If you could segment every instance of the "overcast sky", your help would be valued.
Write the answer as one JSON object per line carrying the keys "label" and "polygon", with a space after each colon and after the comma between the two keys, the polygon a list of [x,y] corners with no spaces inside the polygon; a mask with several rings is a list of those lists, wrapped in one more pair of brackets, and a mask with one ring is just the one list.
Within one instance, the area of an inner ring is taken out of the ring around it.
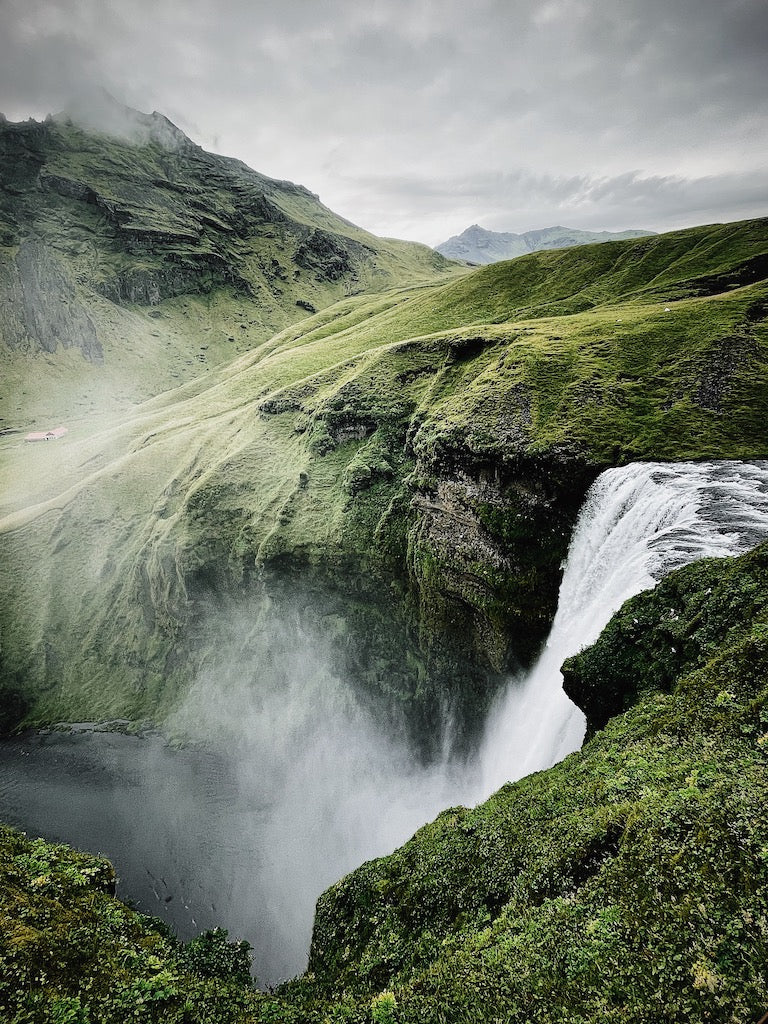
{"label": "overcast sky", "polygon": [[493,230],[521,231],[558,224],[595,229],[649,228],[654,230],[768,214],[768,2],[764,0],[274,0],[0,0],[0,108],[12,121],[62,110],[72,95],[99,85],[140,111],[160,110],[205,148],[238,157],[263,173],[305,184],[336,212],[377,233],[436,244],[476,222]]}

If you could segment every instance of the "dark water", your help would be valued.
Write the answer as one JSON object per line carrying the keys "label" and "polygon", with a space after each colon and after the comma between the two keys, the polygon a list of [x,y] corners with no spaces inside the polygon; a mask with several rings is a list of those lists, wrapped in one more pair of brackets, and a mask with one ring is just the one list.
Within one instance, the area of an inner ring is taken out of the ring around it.
{"label": "dark water", "polygon": [[273,932],[266,909],[253,899],[253,880],[259,871],[259,822],[262,814],[252,794],[244,795],[227,761],[200,749],[172,750],[157,736],[138,737],[106,732],[80,731],[70,733],[33,734],[0,743],[0,820],[36,835],[109,857],[118,873],[118,895],[143,912],[164,918],[185,939],[216,925],[228,928],[231,938],[247,938],[255,948],[257,969],[263,963],[267,981],[274,981],[289,968],[266,935]]}
{"label": "dark water", "polygon": [[[248,678],[199,682],[189,697],[185,725],[197,726],[209,745],[170,749],[158,735],[136,737],[90,729],[33,734],[0,743],[0,818],[28,832],[109,857],[119,876],[118,894],[146,913],[162,917],[185,939],[216,925],[227,929],[232,939],[245,938],[254,948],[254,974],[260,983],[271,986],[306,969],[316,901],[325,889],[364,861],[391,851],[443,808],[457,791],[457,779],[442,766],[425,767],[357,707],[347,688],[324,672],[309,674],[298,666],[288,674],[289,686],[262,673],[259,688]],[[293,646],[309,664],[311,656],[298,643]]]}

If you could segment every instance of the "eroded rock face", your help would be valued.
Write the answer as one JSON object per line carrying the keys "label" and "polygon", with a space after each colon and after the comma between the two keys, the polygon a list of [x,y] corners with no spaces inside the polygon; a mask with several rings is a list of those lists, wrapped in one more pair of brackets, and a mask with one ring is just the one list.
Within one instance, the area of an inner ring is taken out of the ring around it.
{"label": "eroded rock face", "polygon": [[594,467],[576,460],[540,462],[530,459],[513,471],[497,466],[456,466],[450,474],[437,478],[429,489],[418,491],[413,497],[414,524],[410,531],[409,568],[418,589],[424,642],[431,646],[445,636],[455,648],[478,660],[490,673],[498,673],[530,663],[545,637],[555,611],[561,571],[572,529],[586,490],[597,472]]}
{"label": "eroded rock face", "polygon": [[364,246],[347,242],[343,245],[338,238],[325,231],[317,229],[299,244],[293,259],[298,266],[312,272],[321,280],[335,281],[349,274],[354,275],[353,254],[358,255],[365,252]]}
{"label": "eroded rock face", "polygon": [[[275,322],[296,318],[297,299],[312,309],[365,286],[373,278],[381,286],[402,273],[391,258],[389,243],[367,245],[358,239],[361,231],[338,218],[335,231],[332,217],[304,187],[268,178],[237,161],[204,152],[161,114],[144,115],[108,101],[109,118],[56,117],[43,123],[0,124],[0,245],[15,246],[34,238],[53,250],[83,288],[91,288],[115,303],[150,305],[184,294],[205,295],[223,287],[280,313]],[[428,275],[440,271],[425,247],[411,246],[416,260],[430,264]],[[90,246],[101,256],[97,264],[75,258],[78,246]],[[51,332],[38,325],[34,336],[43,335],[47,346]],[[328,228],[312,225],[318,216]]]}
{"label": "eroded rock face", "polygon": [[79,299],[75,288],[66,271],[48,247],[31,238],[20,245],[15,258],[0,274],[0,335],[10,348],[53,353],[59,347],[80,349],[86,359],[92,362],[102,362],[103,352],[93,322]]}
{"label": "eroded rock face", "polygon": [[248,282],[235,273],[225,260],[212,253],[205,256],[190,256],[183,260],[167,260],[162,267],[152,270],[139,267],[130,267],[96,284],[95,290],[112,301],[121,304],[158,305],[162,300],[186,294],[208,294],[216,288],[229,285],[242,294],[251,294],[252,290]]}

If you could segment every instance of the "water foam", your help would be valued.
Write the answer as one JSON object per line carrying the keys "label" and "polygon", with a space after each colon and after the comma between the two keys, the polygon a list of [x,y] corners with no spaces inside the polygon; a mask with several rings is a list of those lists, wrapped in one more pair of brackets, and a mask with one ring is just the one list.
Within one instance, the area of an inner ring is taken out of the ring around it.
{"label": "water foam", "polygon": [[550,766],[582,745],[585,718],[562,691],[561,663],[595,640],[610,618],[628,598],[656,584],[667,573],[700,558],[739,555],[768,537],[768,461],[753,462],[637,463],[604,472],[592,486],[582,507],[570,546],[560,590],[557,611],[546,646],[532,669],[525,676],[512,679],[490,714],[479,754],[479,792],[486,796],[505,782]]}

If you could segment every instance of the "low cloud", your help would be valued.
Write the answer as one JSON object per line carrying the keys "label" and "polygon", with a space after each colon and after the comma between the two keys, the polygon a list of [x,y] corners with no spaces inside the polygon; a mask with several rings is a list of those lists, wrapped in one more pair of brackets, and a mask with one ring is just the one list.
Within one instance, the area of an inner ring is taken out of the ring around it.
{"label": "low cloud", "polygon": [[765,211],[755,190],[768,171],[768,69],[762,41],[768,33],[768,8],[762,0],[630,0],[618,6],[605,0],[480,0],[470,7],[455,0],[383,0],[362,6],[349,0],[295,0],[247,6],[228,0],[214,8],[198,0],[180,6],[172,0],[131,0],[120,5],[89,0],[6,0],[0,11],[0,106],[11,119],[57,111],[77,92],[102,87],[142,111],[160,110],[201,144],[239,157],[262,172],[304,183],[345,216],[376,232],[437,242],[475,221],[512,231],[562,220],[575,226],[663,228],[673,223],[730,219]]}
{"label": "low cloud", "polygon": [[429,180],[374,177],[364,182],[356,200],[361,204],[370,203],[370,219],[383,218],[386,208],[398,209],[400,236],[407,237],[420,224],[430,244],[436,245],[475,222],[490,230],[519,232],[558,224],[592,230],[620,230],[635,228],[665,231],[697,223],[718,222],[768,215],[768,171],[722,174],[690,179],[676,176],[647,176],[637,170],[610,177],[537,175],[521,170],[450,179]]}

